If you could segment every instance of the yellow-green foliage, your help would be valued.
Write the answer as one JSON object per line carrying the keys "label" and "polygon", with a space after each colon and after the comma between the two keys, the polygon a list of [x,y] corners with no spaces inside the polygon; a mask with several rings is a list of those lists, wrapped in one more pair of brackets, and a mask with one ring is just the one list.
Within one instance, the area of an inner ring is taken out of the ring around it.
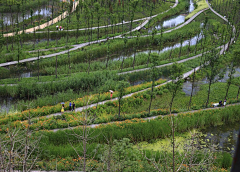
{"label": "yellow-green foliage", "polygon": [[200,11],[206,8],[208,8],[208,3],[207,5],[206,0],[197,0],[196,2],[197,4],[197,8],[192,12],[186,16],[185,20],[189,19],[190,18],[195,14]]}
{"label": "yellow-green foliage", "polygon": [[[164,149],[165,150],[171,152],[172,150],[172,142],[171,138],[164,138],[166,139],[161,139],[153,143],[143,142],[139,143],[138,146],[140,146],[141,149],[146,149],[155,151],[159,151]],[[192,135],[202,135],[202,133],[198,132],[198,131],[194,129],[189,132],[187,132],[180,135],[182,136],[176,136],[175,139],[175,144],[179,146],[176,147],[176,151],[177,151],[181,153],[184,151],[184,144],[189,144],[189,146],[191,141]]]}

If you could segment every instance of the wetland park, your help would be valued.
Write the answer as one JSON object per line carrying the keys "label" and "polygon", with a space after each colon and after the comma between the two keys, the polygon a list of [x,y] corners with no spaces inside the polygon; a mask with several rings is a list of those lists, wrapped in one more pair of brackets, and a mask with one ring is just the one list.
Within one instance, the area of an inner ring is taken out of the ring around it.
{"label": "wetland park", "polygon": [[234,0],[79,0],[0,0],[0,172],[67,171],[100,172],[104,171],[164,172],[190,171],[217,172],[230,171],[237,143],[240,117],[240,42],[239,38],[240,24],[240,0]]}

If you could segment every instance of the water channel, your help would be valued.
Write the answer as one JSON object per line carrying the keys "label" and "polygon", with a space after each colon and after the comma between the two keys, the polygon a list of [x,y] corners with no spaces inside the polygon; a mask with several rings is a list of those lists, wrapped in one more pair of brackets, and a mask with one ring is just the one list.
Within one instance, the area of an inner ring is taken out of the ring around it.
{"label": "water channel", "polygon": [[[182,47],[188,46],[190,42],[190,46],[196,45],[204,36],[203,36],[201,32],[199,35],[197,35],[190,39],[186,40],[185,39],[182,43]],[[175,44],[171,46],[167,46],[165,47],[161,50],[160,51],[155,49],[150,52],[152,53],[156,53],[160,54],[168,51],[176,49],[181,47],[181,43],[175,43]],[[112,62],[129,58],[133,58],[134,56],[134,54],[128,54],[127,56],[123,55],[118,56],[111,59]],[[23,78],[33,77],[34,76],[33,72],[29,71],[29,72],[24,71],[26,72],[22,73],[20,77]],[[148,54],[150,51],[151,50],[143,50],[138,52],[135,55],[136,57],[142,54]],[[48,41],[45,39],[41,39],[39,42]],[[32,44],[32,42],[28,41],[30,42],[26,42],[25,44]],[[105,58],[101,61],[106,61],[106,58]],[[50,39],[50,41],[56,41],[51,39]]]}
{"label": "water channel", "polygon": [[[190,47],[191,46],[195,45],[204,37],[201,32],[200,34],[193,37],[191,39],[185,40],[182,42],[182,47],[188,46],[190,43]],[[177,48],[180,48],[181,47],[181,43],[175,43],[175,44],[171,46],[167,46],[165,47],[161,50],[160,51],[155,49],[156,50],[151,50],[151,53],[156,53],[160,54],[168,51],[173,50]],[[127,56],[123,55],[113,58],[112,61],[117,61],[117,60],[121,61],[121,60],[129,58],[133,58],[134,56],[134,53],[128,55]],[[146,50],[138,52],[135,55],[136,56],[140,55],[141,54],[149,54],[150,50]]]}
{"label": "water channel", "polygon": [[[3,19],[3,20],[3,24],[6,25],[16,24],[17,20],[16,19],[18,16],[18,21],[21,22],[23,21],[23,16],[21,12],[17,13],[3,13],[3,18],[2,17],[2,15],[0,15],[0,19]],[[49,7],[48,5],[41,6],[38,10],[38,8],[33,9],[33,13],[32,16],[35,16],[40,15],[44,17],[42,18],[52,17],[52,6],[51,6],[53,2],[50,0],[49,5],[50,3]],[[26,10],[24,16],[24,20],[31,18],[31,14],[30,10]],[[53,7],[54,14],[56,11],[57,6],[55,4]],[[70,0],[58,0],[61,2],[70,2]]]}
{"label": "water channel", "polygon": [[240,125],[237,121],[237,123],[233,124],[219,126],[213,127],[208,128],[200,130],[202,134],[202,135],[200,138],[200,144],[203,148],[206,147],[210,147],[214,145],[215,149],[219,151],[223,151],[231,153],[233,156],[235,148],[238,136],[238,133]]}
{"label": "water channel", "polygon": [[[0,99],[0,106],[2,110],[3,111],[7,111],[7,112],[11,109],[16,109],[16,101],[10,98],[6,99]],[[189,41],[190,41],[190,45],[196,45],[197,41],[198,41],[203,38],[203,35],[201,34],[195,36],[189,40],[187,40],[183,41],[182,46],[186,46],[189,45]],[[168,46],[163,48],[160,52],[157,50],[151,50],[151,52],[159,53],[163,53],[172,49],[175,49],[180,47],[182,45],[179,43],[177,43],[172,46]],[[150,80],[142,78],[138,80],[130,83],[132,85],[138,85]],[[31,72],[25,72],[21,74],[21,76],[22,78],[27,77],[32,77],[33,75],[34,74],[30,71]],[[125,59],[130,57],[133,58],[133,54],[129,55],[131,56],[120,56],[116,58],[113,59],[113,61]],[[187,93],[188,91],[190,86],[191,88],[191,84],[189,83],[182,88],[186,90]],[[150,50],[144,50],[144,51],[136,53],[136,55],[140,55],[142,53],[148,54]],[[162,76],[158,76],[163,79],[167,79],[169,78]],[[196,87],[195,90],[196,90],[200,87]]]}
{"label": "water channel", "polygon": [[[3,21],[4,25],[9,25],[13,24],[11,23],[16,24],[17,21],[16,18],[18,15],[18,21],[21,22],[23,21],[23,17],[21,13],[20,12],[17,16],[17,13],[4,13],[3,17]],[[42,18],[45,18],[49,16],[52,16],[52,9],[47,7],[41,7],[40,10],[36,9],[33,10],[33,12],[32,16],[35,16],[40,15],[44,17]],[[31,12],[29,11],[28,10],[24,16],[24,20],[31,18]]]}
{"label": "water channel", "polygon": [[[193,135],[194,137],[194,144],[197,149],[202,149],[213,150],[213,149],[220,152],[224,151],[225,152],[229,152],[233,157],[238,137],[239,128],[240,126],[238,122],[237,122],[233,124],[227,124],[214,127],[209,127],[204,129],[196,130],[192,130],[186,133],[182,133],[182,135],[178,136],[175,137],[176,141],[175,143],[178,145],[176,149],[183,152],[184,148],[191,146]],[[165,139],[160,139],[153,143],[151,143],[143,142],[139,144],[143,149],[149,149],[155,151],[159,151],[163,150],[172,151],[171,145],[171,141],[170,137]]]}
{"label": "water channel", "polygon": [[[193,95],[195,95],[200,89],[201,85],[205,84],[209,83],[208,82],[207,78],[204,78],[200,80],[194,82]],[[185,92],[186,95],[189,96],[191,95],[192,83],[191,81],[187,80],[183,83],[182,91]],[[228,68],[222,79],[219,80],[217,78],[217,77],[216,75],[215,80],[217,80],[219,81],[217,82],[226,82],[229,77],[228,78],[229,70]],[[235,68],[235,73],[232,75],[235,77],[240,77],[240,67],[236,67],[238,68]]]}
{"label": "water channel", "polygon": [[159,30],[162,28],[160,27],[167,28],[171,28],[176,26],[182,23],[184,23],[186,15],[190,13],[195,9],[194,4],[192,0],[190,0],[190,2],[189,7],[187,12],[183,12],[183,14],[177,15],[175,15],[162,22],[158,23],[157,25],[152,28],[151,27],[148,31],[148,33],[151,33],[153,29]]}

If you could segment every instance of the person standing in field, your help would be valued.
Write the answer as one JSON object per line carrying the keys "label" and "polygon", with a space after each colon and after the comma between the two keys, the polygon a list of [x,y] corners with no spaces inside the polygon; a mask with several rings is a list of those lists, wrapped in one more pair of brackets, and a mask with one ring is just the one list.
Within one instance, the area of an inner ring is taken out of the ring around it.
{"label": "person standing in field", "polygon": [[108,90],[110,91],[110,97],[112,101],[113,91],[112,90]]}
{"label": "person standing in field", "polygon": [[64,111],[64,104],[62,104],[61,113],[65,112]]}
{"label": "person standing in field", "polygon": [[226,104],[226,98],[224,101],[224,104],[223,104],[225,108]]}
{"label": "person standing in field", "polygon": [[72,111],[76,110],[75,109],[75,103],[73,101],[72,107]]}
{"label": "person standing in field", "polygon": [[69,108],[70,112],[72,110],[71,106],[72,106],[71,100],[69,103]]}

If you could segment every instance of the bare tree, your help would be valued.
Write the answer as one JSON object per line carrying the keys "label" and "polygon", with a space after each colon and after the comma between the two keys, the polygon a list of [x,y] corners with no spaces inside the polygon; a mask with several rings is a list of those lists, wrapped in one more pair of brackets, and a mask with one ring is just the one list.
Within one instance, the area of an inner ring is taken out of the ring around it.
{"label": "bare tree", "polygon": [[120,81],[119,82],[117,86],[116,85],[116,89],[118,92],[118,102],[119,106],[118,104],[119,108],[118,113],[118,118],[120,118],[121,110],[122,101],[123,97],[125,94],[125,88],[127,88],[129,84],[128,82]]}
{"label": "bare tree", "polygon": [[[41,154],[41,150],[39,144],[41,139],[41,135],[37,137],[32,133],[35,132],[30,130],[31,119],[32,117],[29,112],[28,115],[24,117],[27,118],[27,122],[23,122],[21,127],[12,127],[11,124],[8,124],[6,130],[6,134],[1,134],[0,137],[0,162],[2,171],[12,172],[15,168],[18,169],[22,169],[23,172],[29,172],[34,168],[40,154]],[[27,104],[28,108],[29,110],[30,104]]]}
{"label": "bare tree", "polygon": [[172,152],[173,156],[172,160],[173,168],[173,172],[175,172],[175,137],[174,139],[175,133],[175,120],[174,115],[171,115],[172,111],[173,102],[175,97],[176,97],[177,93],[181,87],[182,83],[182,80],[183,68],[181,64],[174,63],[172,67],[171,76],[172,81],[170,85],[169,84],[169,88],[171,95],[171,99],[169,105],[169,112],[171,116],[172,130]]}
{"label": "bare tree", "polygon": [[150,70],[152,83],[150,95],[150,101],[148,109],[149,114],[150,114],[151,106],[153,98],[154,96],[155,98],[155,94],[154,90],[155,86],[155,81],[159,75],[159,74],[156,67],[157,65],[157,58],[158,58],[157,56],[153,56],[151,60],[151,72]]}
{"label": "bare tree", "polygon": [[89,161],[87,160],[93,160],[97,152],[97,147],[96,149],[93,156],[91,158],[90,156],[87,151],[88,151],[88,142],[89,142],[97,137],[98,135],[97,136],[93,136],[94,134],[92,129],[87,126],[93,123],[96,117],[96,115],[95,113],[91,113],[89,109],[88,110],[88,105],[91,104],[91,96],[84,99],[86,106],[86,107],[83,112],[81,118],[81,120],[78,120],[80,126],[81,124],[82,128],[83,129],[77,130],[72,129],[72,134],[68,134],[75,137],[77,141],[74,141],[76,142],[70,140],[69,142],[80,160],[79,163],[79,169],[85,172],[87,171],[91,171],[93,167],[89,166],[88,167]]}

